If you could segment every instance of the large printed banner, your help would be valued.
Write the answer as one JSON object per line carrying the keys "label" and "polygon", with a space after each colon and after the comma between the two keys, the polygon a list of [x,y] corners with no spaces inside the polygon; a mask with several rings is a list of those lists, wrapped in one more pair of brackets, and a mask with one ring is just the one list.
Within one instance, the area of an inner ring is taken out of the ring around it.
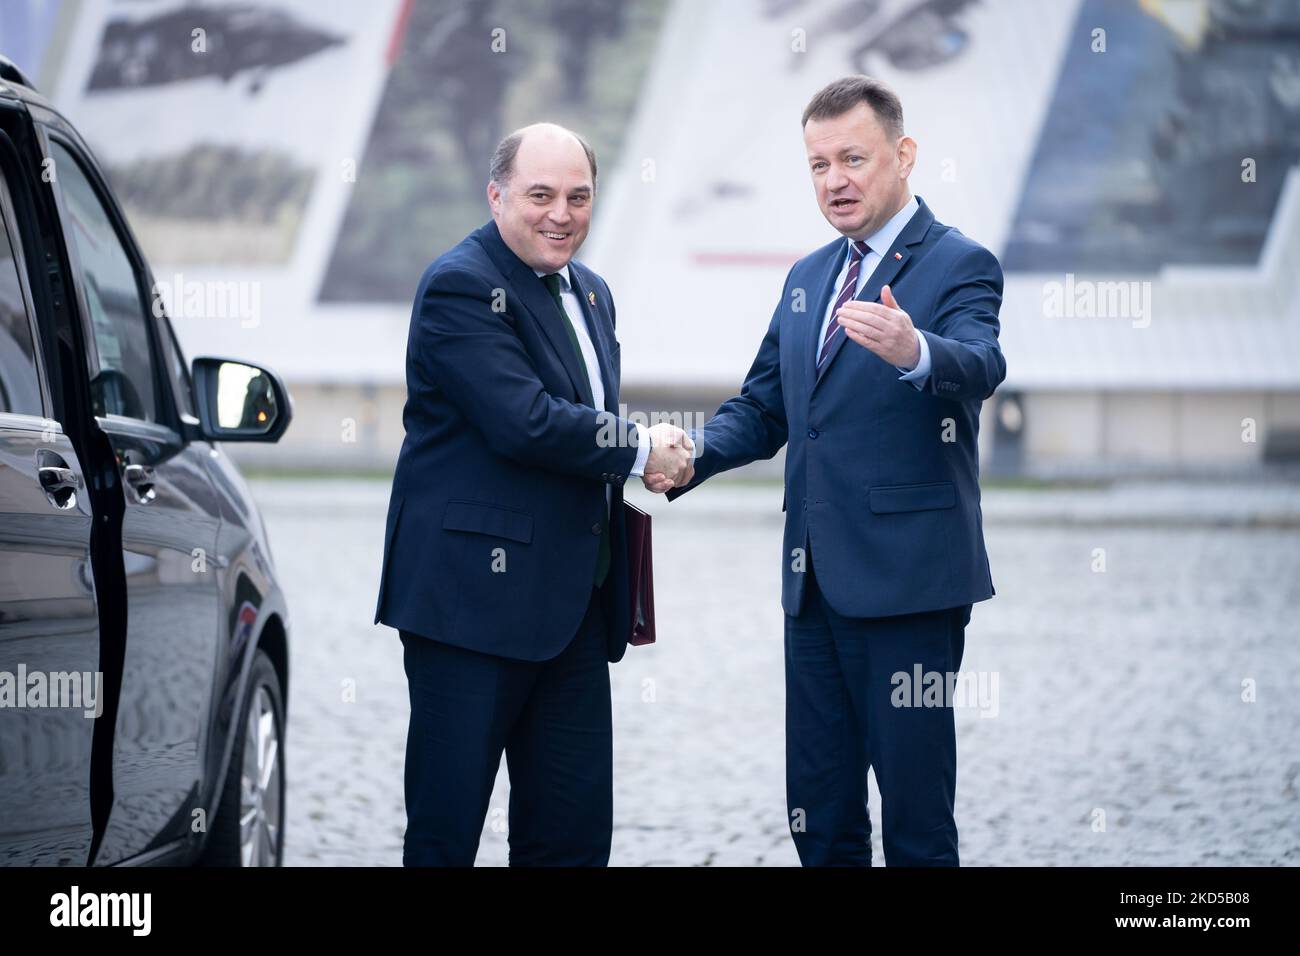
{"label": "large printed banner", "polygon": [[1002,332],[1010,387],[1295,387],[1300,375],[1300,4],[1288,0],[502,0],[1,0],[0,45],[41,81],[99,154],[160,279],[174,288],[235,288],[238,309],[212,309],[179,295],[168,301],[188,351],[245,351],[297,379],[400,382],[410,299],[424,266],[488,217],[483,194],[491,148],[507,130],[544,119],[584,132],[601,161],[592,233],[580,256],[608,279],[617,299],[626,385],[725,388],[737,384],[753,357],[792,262],[836,237],[817,210],[798,123],[805,103],[827,81],[861,71],[887,80],[902,96],[907,131],[920,145],[910,184],[938,216],[998,253],[1007,275]]}
{"label": "large printed banner", "polygon": [[[187,351],[252,354],[297,379],[399,379],[411,295],[427,263],[488,217],[484,193],[491,150],[508,130],[543,118],[570,125],[587,135],[601,158],[603,184],[613,169],[658,41],[669,0],[90,0],[65,19],[57,78],[45,92],[84,134],[106,171],[148,256]],[[22,35],[26,61],[40,63],[59,17],[39,0],[3,0],[23,4],[24,19],[6,20],[6,34]]]}
{"label": "large printed banner", "polygon": [[300,249],[314,200],[323,203],[344,190],[343,162],[357,156],[356,146],[368,117],[367,105],[386,71],[396,2],[322,3],[317,0],[275,0],[271,2],[137,2],[113,0],[89,5],[77,22],[54,101],[70,116],[104,165],[154,266],[234,266],[291,268]]}
{"label": "large printed banner", "polygon": [[[1167,265],[1256,265],[1273,222],[1288,169],[1300,164],[1300,4],[1288,0],[1204,3],[1115,0],[1087,0],[1080,8],[1071,44],[1059,75],[1005,252],[1004,266],[1012,270],[1122,269],[1154,272]],[[1247,168],[1253,173],[1248,189],[1239,188]]]}

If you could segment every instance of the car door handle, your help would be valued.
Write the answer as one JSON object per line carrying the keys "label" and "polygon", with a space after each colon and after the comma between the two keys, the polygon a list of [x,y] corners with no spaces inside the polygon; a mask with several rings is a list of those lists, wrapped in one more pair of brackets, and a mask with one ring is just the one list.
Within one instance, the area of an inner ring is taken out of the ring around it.
{"label": "car door handle", "polygon": [[40,465],[37,470],[38,479],[49,501],[59,510],[69,510],[76,507],[76,491],[80,486],[80,481],[76,473],[60,458],[51,455],[52,460],[59,461],[58,465]]}
{"label": "car door handle", "polygon": [[43,487],[50,491],[68,488],[74,489],[78,487],[78,481],[76,475],[70,468],[58,466],[43,466],[38,469],[39,478]]}
{"label": "car door handle", "polygon": [[136,463],[125,465],[123,469],[123,478],[127,485],[131,487],[138,501],[143,504],[147,504],[155,499],[156,495],[153,482],[154,471],[152,467]]}

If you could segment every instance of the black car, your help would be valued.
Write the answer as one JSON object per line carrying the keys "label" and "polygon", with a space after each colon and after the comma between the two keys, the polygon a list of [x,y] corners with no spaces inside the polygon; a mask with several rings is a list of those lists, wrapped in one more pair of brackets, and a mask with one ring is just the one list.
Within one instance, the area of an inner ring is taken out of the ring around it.
{"label": "black car", "polygon": [[215,441],[278,441],[291,419],[290,397],[276,374],[250,363],[200,357],[188,368],[160,302],[148,266],[91,153],[71,125],[0,56],[0,865],[216,864],[279,865],[283,849],[288,641],[286,605],[274,574],[265,528],[240,474]]}

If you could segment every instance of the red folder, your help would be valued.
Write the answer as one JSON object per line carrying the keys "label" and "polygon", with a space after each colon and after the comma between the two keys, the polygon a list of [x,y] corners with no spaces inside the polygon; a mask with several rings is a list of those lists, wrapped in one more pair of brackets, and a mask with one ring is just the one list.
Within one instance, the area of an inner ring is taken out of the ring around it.
{"label": "red folder", "polygon": [[656,638],[654,616],[651,523],[651,516],[625,500],[624,507],[629,573],[631,616],[628,644],[636,646],[654,643]]}

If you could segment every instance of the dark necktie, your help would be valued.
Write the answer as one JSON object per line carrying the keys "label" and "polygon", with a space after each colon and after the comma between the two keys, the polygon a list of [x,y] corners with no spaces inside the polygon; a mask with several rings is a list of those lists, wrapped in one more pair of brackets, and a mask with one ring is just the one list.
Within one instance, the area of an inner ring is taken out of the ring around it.
{"label": "dark necktie", "polygon": [[[541,277],[559,312],[582,373],[581,378],[586,387],[583,393],[583,401],[589,405],[595,405],[585,360],[572,323],[564,307],[560,292],[560,275],[550,274]],[[598,548],[598,557],[595,575],[595,586],[600,587],[604,582],[610,566],[612,556],[608,515],[607,508],[607,517],[601,524],[601,533]]]}
{"label": "dark necktie", "polygon": [[871,248],[863,241],[852,241],[850,265],[841,288],[830,313],[830,320],[827,326],[817,361],[817,371],[820,375],[836,335],[842,331],[842,326],[836,321],[836,312],[855,295],[861,263]]}
{"label": "dark necktie", "polygon": [[557,273],[542,276],[542,280],[549,292],[561,317],[565,330],[578,362],[578,366],[582,370],[581,381],[584,386],[581,395],[583,402],[589,405],[594,405],[593,394],[587,372],[586,360],[583,354],[572,323],[563,305],[560,290],[560,277]]}

